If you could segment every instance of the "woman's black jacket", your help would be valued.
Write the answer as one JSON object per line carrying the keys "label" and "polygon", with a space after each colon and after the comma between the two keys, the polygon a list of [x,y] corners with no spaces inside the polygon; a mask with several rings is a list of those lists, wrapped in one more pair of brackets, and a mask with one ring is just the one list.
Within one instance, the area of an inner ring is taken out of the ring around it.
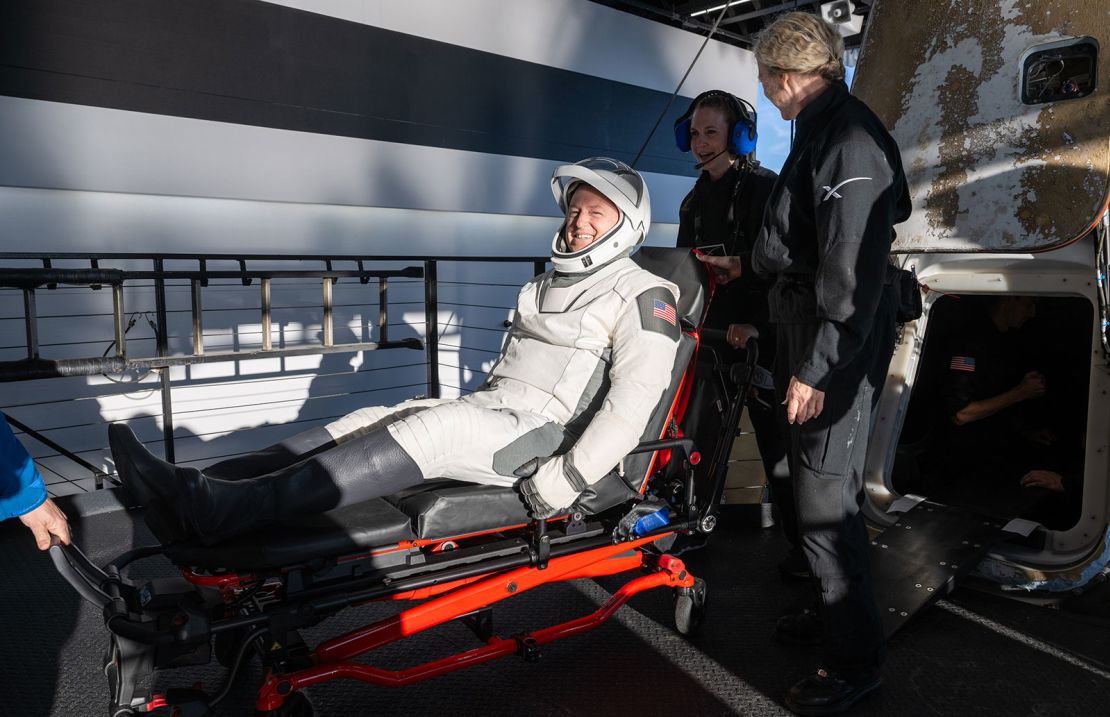
{"label": "woman's black jacket", "polygon": [[767,293],[772,280],[756,275],[751,269],[751,253],[763,222],[763,213],[777,176],[774,172],[761,167],[756,162],[733,166],[715,182],[704,171],[681,204],[677,247],[702,247],[723,245],[723,254],[741,257],[742,273],[740,278],[723,286],[718,285],[705,326],[723,330],[731,323],[751,323],[760,330],[761,348],[771,354],[771,331],[768,320]]}
{"label": "woman's black jacket", "polygon": [[791,370],[793,377],[824,391],[833,372],[850,364],[869,335],[880,299],[889,295],[890,251],[895,226],[911,214],[910,198],[898,147],[881,122],[863,102],[852,96],[843,82],[836,82],[804,108],[797,118],[795,140],[770,197],[763,228],[757,240],[751,262],[756,272],[774,279],[769,295],[770,320],[776,323],[814,323],[814,337],[811,349]]}

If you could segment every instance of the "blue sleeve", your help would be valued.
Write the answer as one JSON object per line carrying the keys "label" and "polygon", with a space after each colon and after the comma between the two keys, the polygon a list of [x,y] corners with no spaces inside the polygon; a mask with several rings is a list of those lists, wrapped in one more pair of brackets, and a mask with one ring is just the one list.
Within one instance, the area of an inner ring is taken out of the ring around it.
{"label": "blue sleeve", "polygon": [[42,504],[48,498],[43,480],[26,450],[15,437],[2,413],[0,413],[0,521],[25,514]]}

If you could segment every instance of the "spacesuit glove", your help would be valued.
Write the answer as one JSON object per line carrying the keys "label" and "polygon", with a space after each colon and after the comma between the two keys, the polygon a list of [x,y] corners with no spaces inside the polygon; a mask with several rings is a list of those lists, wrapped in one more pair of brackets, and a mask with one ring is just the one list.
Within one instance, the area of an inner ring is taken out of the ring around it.
{"label": "spacesuit glove", "polygon": [[534,478],[527,478],[520,483],[520,488],[521,494],[529,509],[530,515],[535,519],[545,519],[553,517],[559,514],[560,510],[551,506],[543,499],[536,486]]}
{"label": "spacesuit glove", "polygon": [[[613,542],[615,543],[639,537],[636,532],[636,525],[644,518],[655,514],[662,510],[670,508],[665,501],[653,496],[649,496],[634,506],[618,523],[612,533]],[[649,532],[669,522],[669,515],[666,520],[653,525],[645,525],[640,528],[643,533]]]}
{"label": "spacesuit glove", "polygon": [[547,518],[567,512],[578,498],[581,492],[573,483],[578,483],[584,491],[586,485],[577,472],[566,460],[565,456],[557,456],[546,461],[539,466],[534,474],[520,483],[520,489],[524,499],[531,509],[531,514],[536,518]]}

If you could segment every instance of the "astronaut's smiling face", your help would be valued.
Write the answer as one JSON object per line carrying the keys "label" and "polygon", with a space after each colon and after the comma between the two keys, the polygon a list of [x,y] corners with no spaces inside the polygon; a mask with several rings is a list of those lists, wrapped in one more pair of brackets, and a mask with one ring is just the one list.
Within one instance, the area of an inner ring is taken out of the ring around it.
{"label": "astronaut's smiling face", "polygon": [[585,249],[612,229],[620,219],[620,213],[615,204],[589,185],[582,183],[573,193],[568,206],[564,239],[568,250],[573,253]]}

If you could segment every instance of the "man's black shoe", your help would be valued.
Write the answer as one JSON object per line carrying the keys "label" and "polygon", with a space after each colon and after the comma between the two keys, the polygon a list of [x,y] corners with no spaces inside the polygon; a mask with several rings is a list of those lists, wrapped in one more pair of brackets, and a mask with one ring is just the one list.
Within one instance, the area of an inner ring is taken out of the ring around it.
{"label": "man's black shoe", "polygon": [[803,608],[802,610],[785,614],[778,618],[775,629],[775,637],[782,642],[798,645],[820,645],[823,640],[823,623],[819,613],[809,608]]}
{"label": "man's black shoe", "polygon": [[799,549],[793,549],[783,560],[778,563],[778,570],[783,580],[809,580],[811,576],[810,569],[803,552]]}
{"label": "man's black shoe", "polygon": [[877,670],[861,673],[850,678],[839,676],[823,669],[819,669],[790,688],[785,701],[786,705],[792,712],[802,715],[826,715],[839,713],[845,711],[862,698],[878,689],[881,683],[881,678]]}

